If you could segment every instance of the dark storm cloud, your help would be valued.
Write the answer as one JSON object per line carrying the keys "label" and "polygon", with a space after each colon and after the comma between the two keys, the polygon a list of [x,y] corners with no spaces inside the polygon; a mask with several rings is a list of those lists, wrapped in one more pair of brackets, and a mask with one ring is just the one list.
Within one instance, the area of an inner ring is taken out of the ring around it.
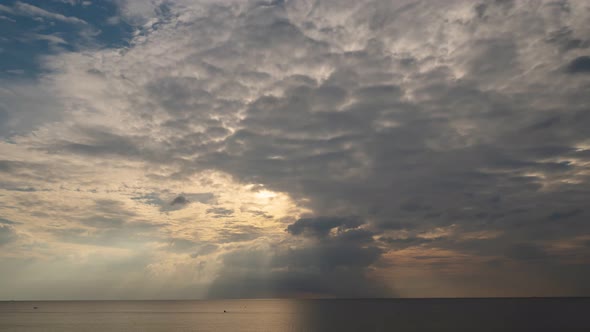
{"label": "dark storm cloud", "polygon": [[210,289],[209,296],[213,298],[242,297],[293,296],[307,294],[315,294],[320,296],[353,297],[386,297],[392,295],[392,291],[379,282],[367,277],[366,272],[367,267],[377,261],[381,254],[381,250],[375,247],[364,248],[352,245],[338,244],[330,242],[326,244],[318,244],[299,249],[292,249],[285,251],[278,251],[275,256],[269,256],[267,252],[257,251],[238,251],[227,254],[223,257],[224,267]]}
{"label": "dark storm cloud", "polygon": [[[584,75],[570,75],[586,72],[587,56],[573,53],[586,48],[583,30],[570,19],[574,10],[548,3],[526,4],[545,14],[535,16],[521,10],[510,1],[467,3],[453,9],[467,7],[473,9],[440,20],[435,17],[446,11],[423,1],[404,5],[382,0],[354,11],[344,27],[321,21],[326,13],[345,13],[347,8],[336,3],[318,3],[308,8],[300,2],[248,5],[240,15],[221,6],[210,9],[210,24],[218,29],[193,43],[200,49],[185,59],[201,71],[200,78],[169,75],[146,84],[152,104],[171,117],[165,126],[176,131],[166,144],[166,160],[192,159],[193,163],[180,162],[180,177],[205,169],[222,170],[243,183],[259,183],[271,190],[288,193],[296,200],[303,199],[315,215],[290,224],[286,231],[292,238],[326,239],[330,244],[314,244],[311,249],[277,255],[285,264],[274,268],[301,268],[293,280],[274,272],[265,277],[275,280],[279,289],[287,284],[309,290],[325,281],[309,271],[322,267],[326,269],[351,268],[350,281],[367,282],[356,277],[371,268],[384,251],[411,247],[442,248],[485,257],[534,257],[551,245],[590,232],[583,206],[588,192],[588,167],[578,160],[589,160],[583,147],[588,140],[587,83]],[[257,230],[220,232],[220,241],[237,242],[257,239]],[[282,93],[259,95],[247,102],[241,101],[259,86],[271,81]],[[154,163],[165,159],[138,149],[136,143],[122,140],[120,147],[132,155],[139,152]],[[356,30],[367,34],[352,52],[339,45]],[[242,271],[247,284],[263,286],[262,277],[253,271]],[[428,230],[452,227],[454,234],[438,237],[422,237]],[[493,239],[458,239],[474,231],[495,234]],[[408,238],[381,236],[378,248],[373,237],[389,232],[409,232]],[[211,208],[206,213],[219,218],[233,215],[231,210]],[[340,262],[339,250],[352,258],[336,268],[329,262]],[[218,279],[217,292],[229,282],[230,273]],[[210,128],[197,134],[188,130],[198,124]],[[527,48],[530,40],[543,40],[533,52]],[[199,22],[192,28],[211,31]],[[324,68],[324,78],[313,73]],[[226,28],[226,39],[217,39]],[[452,52],[439,45],[453,45]],[[252,262],[266,261],[258,256]],[[362,30],[368,21],[369,31]]]}
{"label": "dark storm cloud", "polygon": [[312,272],[304,273],[283,272],[279,271],[267,274],[256,271],[252,271],[239,277],[234,272],[222,270],[222,273],[229,273],[215,280],[209,290],[208,298],[257,298],[280,297],[291,297],[312,294],[317,296],[353,298],[357,297],[364,298],[371,297],[375,298],[392,296],[391,291],[382,285],[366,278],[363,271],[356,270],[343,273],[339,271],[330,271],[323,273]]}
{"label": "dark storm cloud", "polygon": [[304,271],[312,271],[316,270],[323,271],[329,271],[341,269],[345,270],[348,269],[365,268],[376,262],[382,253],[382,250],[374,246],[362,247],[342,241],[315,246],[310,246],[302,249],[290,250],[275,257],[273,262],[276,267],[287,267],[295,270],[300,269]]}
{"label": "dark storm cloud", "polygon": [[[317,217],[298,220],[288,227],[293,235],[311,236],[312,242],[300,247],[292,248],[275,247],[272,252],[257,250],[237,250],[224,255],[222,259],[224,265],[219,276],[214,282],[209,292],[209,296],[214,298],[234,297],[295,296],[303,294],[314,294],[324,296],[349,297],[385,297],[393,295],[392,291],[377,281],[367,276],[368,269],[380,259],[383,250],[376,246],[372,232],[359,228],[366,223],[357,218],[335,217]],[[330,230],[337,228],[337,232],[330,234]],[[313,230],[310,234],[309,229]]]}
{"label": "dark storm cloud", "polygon": [[431,243],[438,240],[435,238],[421,238],[417,237],[401,238],[396,238],[385,237],[378,239],[388,244],[391,248],[398,249],[404,249],[409,247],[418,246]]}
{"label": "dark storm cloud", "polygon": [[170,205],[174,206],[175,205],[185,205],[189,203],[189,200],[185,197],[181,195],[174,198],[170,203]]}
{"label": "dark storm cloud", "polygon": [[290,234],[297,235],[303,234],[320,237],[324,237],[328,235],[332,229],[339,228],[354,228],[364,224],[360,219],[352,217],[347,218],[337,217],[319,217],[317,218],[303,218],[298,220],[293,224],[288,226],[287,230]]}
{"label": "dark storm cloud", "polygon": [[[417,238],[399,240],[383,238],[392,249],[418,245],[435,247],[440,246],[476,254],[518,257],[533,256],[530,241],[564,241],[578,234],[588,234],[590,229],[584,222],[583,197],[589,194],[585,166],[570,160],[579,151],[576,145],[590,138],[584,128],[590,121],[586,108],[571,101],[587,102],[584,85],[568,81],[568,77],[560,76],[567,88],[554,91],[550,83],[530,82],[523,92],[497,89],[503,82],[523,73],[530,66],[521,55],[519,39],[500,33],[493,37],[472,37],[456,58],[463,63],[464,77],[458,80],[451,67],[428,65],[427,59],[417,57],[410,65],[385,50],[377,40],[395,26],[394,18],[381,17],[376,41],[361,51],[329,55],[294,36],[300,33],[286,28],[285,37],[307,45],[308,60],[329,63],[333,69],[326,81],[283,79],[285,94],[277,97],[263,96],[249,104],[240,129],[226,138],[224,151],[201,155],[197,160],[201,166],[225,170],[245,182],[261,183],[273,190],[288,192],[296,198],[310,198],[310,207],[318,214],[344,214],[370,217],[379,231],[400,230],[419,232],[433,228],[457,225],[456,232],[497,232],[497,239],[463,241]],[[355,219],[311,218],[299,220],[286,229],[293,235],[307,234],[324,238],[334,229],[354,223]],[[474,19],[465,23],[471,29],[490,28],[493,21],[516,8],[508,2],[481,5],[475,15],[487,20]],[[545,39],[557,38],[552,30],[525,31],[521,24],[530,18],[524,18],[522,23],[516,17],[512,28],[523,34],[539,34]],[[587,59],[582,55],[566,65],[567,73],[584,72]],[[405,75],[408,84],[383,84],[384,80],[395,80],[396,74]],[[541,107],[539,102],[552,99],[551,107]],[[550,191],[543,190],[549,180],[555,184]],[[563,26],[572,31],[568,38],[578,34],[573,27]],[[563,47],[560,42],[548,47]],[[566,180],[576,176],[578,180],[571,182]],[[252,38],[245,33],[240,39]],[[511,243],[525,243],[519,247]]]}
{"label": "dark storm cloud", "polygon": [[566,71],[573,74],[582,73],[589,73],[590,71],[590,56],[580,56],[571,61],[567,66]]}

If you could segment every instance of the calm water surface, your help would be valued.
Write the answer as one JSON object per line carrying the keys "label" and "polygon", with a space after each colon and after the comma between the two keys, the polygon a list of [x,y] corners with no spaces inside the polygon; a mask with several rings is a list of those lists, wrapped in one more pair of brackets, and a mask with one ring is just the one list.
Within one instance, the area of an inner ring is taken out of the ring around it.
{"label": "calm water surface", "polygon": [[200,301],[76,301],[0,302],[0,331],[221,331],[344,331],[558,331],[590,331],[590,298],[550,299],[534,299],[403,299],[381,300],[246,300]]}

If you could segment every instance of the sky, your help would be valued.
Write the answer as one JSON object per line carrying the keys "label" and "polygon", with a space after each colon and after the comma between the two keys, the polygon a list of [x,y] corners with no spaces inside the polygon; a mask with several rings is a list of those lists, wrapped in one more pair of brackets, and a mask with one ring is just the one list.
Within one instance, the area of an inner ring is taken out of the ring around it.
{"label": "sky", "polygon": [[214,298],[590,296],[590,50],[590,2],[583,0],[408,1],[404,0],[220,0],[4,0],[0,2],[0,299],[203,299]]}

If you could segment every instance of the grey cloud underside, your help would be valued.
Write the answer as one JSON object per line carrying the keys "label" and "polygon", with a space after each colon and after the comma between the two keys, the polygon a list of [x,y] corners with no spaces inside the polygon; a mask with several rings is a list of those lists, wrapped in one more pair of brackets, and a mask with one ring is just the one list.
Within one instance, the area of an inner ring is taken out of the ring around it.
{"label": "grey cloud underside", "polygon": [[[300,219],[286,228],[289,237],[310,240],[310,246],[290,251],[280,246],[275,255],[254,251],[230,253],[222,259],[225,266],[210,292],[215,297],[315,292],[330,295],[354,296],[378,294],[384,290],[365,276],[386,251],[414,247],[453,250],[491,260],[533,261],[548,266],[576,266],[589,260],[588,246],[578,237],[590,235],[589,210],[590,114],[588,28],[588,7],[584,1],[528,2],[518,7],[512,1],[468,2],[397,2],[376,0],[358,5],[351,1],[293,1],[237,6],[210,5],[201,18],[168,27],[164,24],[153,31],[155,38],[169,35],[182,36],[192,51],[155,69],[160,75],[139,86],[132,114],[144,122],[145,133],[110,132],[108,128],[81,129],[77,140],[49,142],[38,149],[105,158],[125,158],[175,166],[169,176],[178,180],[209,169],[230,173],[238,181],[265,185],[268,189],[286,193],[312,210],[314,217]],[[235,230],[219,234],[221,243],[254,240],[258,232]],[[424,236],[429,230],[447,227],[454,233],[436,238]],[[211,208],[206,212],[221,219],[233,215],[231,209]],[[478,231],[496,234],[494,239],[473,239],[465,236]],[[552,245],[564,241],[572,245],[568,252],[550,251]],[[188,196],[177,196],[170,205],[183,205]],[[181,64],[197,72],[172,70]],[[581,283],[572,283],[572,289],[587,291]],[[388,232],[404,232],[406,237],[391,237]],[[149,133],[158,124],[158,140]],[[270,260],[263,273],[256,266]],[[4,162],[2,172],[17,166]],[[263,287],[269,283],[276,286],[272,291]],[[91,220],[93,226],[108,220]]]}
{"label": "grey cloud underside", "polygon": [[571,73],[590,73],[590,56],[580,56],[569,63],[567,67],[567,71]]}
{"label": "grey cloud underside", "polygon": [[210,214],[214,216],[214,218],[219,218],[230,217],[233,215],[234,211],[232,209],[228,209],[219,207],[217,208],[210,208],[206,210],[207,214]]}
{"label": "grey cloud underside", "polygon": [[3,138],[18,134],[26,133],[38,126],[49,121],[57,121],[61,119],[60,110],[61,112],[60,104],[48,89],[28,85],[26,81],[17,81],[0,80],[0,137]]}
{"label": "grey cloud underside", "polygon": [[[321,44],[300,39],[300,30],[283,39],[308,52],[292,61],[329,64],[333,72],[321,83],[309,77],[287,77],[279,83],[285,86],[284,95],[276,97],[263,96],[249,104],[238,131],[226,138],[223,150],[196,158],[196,167],[221,169],[246,182],[262,183],[274,190],[285,191],[297,198],[311,198],[310,205],[317,215],[360,215],[371,219],[376,233],[387,230],[407,230],[417,233],[437,227],[456,226],[456,233],[481,231],[502,232],[494,241],[478,240],[416,241],[412,245],[451,249],[491,257],[525,258],[539,242],[548,245],[590,233],[585,201],[588,196],[587,150],[580,148],[589,138],[586,128],[590,121],[585,91],[588,87],[588,76],[572,77],[568,74],[585,72],[586,56],[576,57],[568,63],[549,62],[543,65],[556,70],[540,70],[520,87],[504,88],[502,84],[521,75],[534,65],[519,57],[519,45],[526,40],[500,34],[492,37],[473,35],[466,42],[460,56],[466,71],[459,80],[450,65],[429,66],[430,59],[422,54],[400,56],[385,49],[380,39],[385,37],[388,25],[396,26],[393,19],[381,23],[364,50],[352,52],[329,52]],[[322,235],[325,220],[317,219],[305,226],[300,221],[288,227],[291,234],[299,234],[305,230]],[[464,29],[486,29],[490,23],[471,16]],[[532,38],[553,33],[548,25],[545,31],[516,31]],[[588,259],[587,249],[576,242],[578,249],[571,253],[584,262]],[[517,17],[510,27],[521,29]],[[544,46],[549,53],[555,46],[549,43]],[[553,182],[552,188],[545,190],[545,182]],[[492,3],[487,19],[492,21]],[[554,81],[564,85],[555,90]],[[280,55],[281,41],[275,46]],[[522,20],[539,19],[523,16]]]}
{"label": "grey cloud underside", "polygon": [[[361,221],[349,222],[352,218],[308,218],[299,220],[289,227],[291,233],[296,229],[312,227],[314,221],[323,225],[319,228],[327,231],[313,234],[314,240],[302,247],[292,248],[274,247],[272,253],[260,250],[237,250],[222,257],[224,266],[211,287],[208,296],[213,298],[246,297],[298,296],[304,294],[313,294],[317,296],[360,297],[389,297],[394,295],[393,291],[379,281],[367,276],[367,270],[380,259],[383,250],[376,245],[371,233],[358,228],[365,223]],[[337,230],[336,234],[328,235],[331,230]],[[318,242],[316,235],[321,237]],[[303,225],[294,228],[293,225]]]}
{"label": "grey cloud underside", "polygon": [[174,198],[170,204],[171,205],[184,205],[188,203],[189,203],[188,199],[187,199],[183,196],[176,196],[178,197]]}
{"label": "grey cloud underside", "polygon": [[320,217],[318,218],[306,218],[300,219],[287,227],[287,230],[290,234],[297,235],[305,234],[311,236],[316,236],[322,238],[327,236],[334,228],[343,229],[357,227],[363,224],[363,222],[357,218],[329,217]]}
{"label": "grey cloud underside", "polygon": [[0,217],[0,224],[8,225],[12,225],[19,224],[21,223],[17,222],[7,219],[3,218]]}
{"label": "grey cloud underside", "polygon": [[141,202],[148,205],[158,206],[162,212],[167,212],[182,209],[192,203],[211,204],[216,204],[216,198],[215,194],[206,192],[204,193],[186,193],[175,196],[168,201],[166,201],[166,196],[170,196],[169,192],[159,193],[152,192],[148,194],[132,197],[131,199]]}
{"label": "grey cloud underside", "polygon": [[10,226],[10,224],[0,224],[0,246],[2,246],[10,243],[16,240],[18,236],[15,231],[13,227]]}
{"label": "grey cloud underside", "polygon": [[159,231],[166,224],[160,223],[147,222],[138,217],[134,212],[128,210],[121,202],[112,200],[99,200],[94,202],[94,206],[88,210],[90,216],[75,220],[63,220],[70,223],[59,223],[55,225],[44,227],[46,232],[63,242],[77,243],[89,245],[116,247],[128,247],[132,248],[136,245],[148,242],[156,242],[164,240],[164,235]]}

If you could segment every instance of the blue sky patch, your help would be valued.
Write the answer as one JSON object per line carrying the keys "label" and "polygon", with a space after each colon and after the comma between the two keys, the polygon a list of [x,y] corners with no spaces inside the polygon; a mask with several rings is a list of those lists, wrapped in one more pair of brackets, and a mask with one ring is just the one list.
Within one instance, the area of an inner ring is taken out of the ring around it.
{"label": "blue sky patch", "polygon": [[39,56],[89,48],[101,48],[122,47],[127,45],[134,28],[118,17],[118,10],[116,4],[110,1],[55,0],[51,1],[9,1],[0,3],[0,77],[28,77],[35,76],[42,71],[39,61]]}

